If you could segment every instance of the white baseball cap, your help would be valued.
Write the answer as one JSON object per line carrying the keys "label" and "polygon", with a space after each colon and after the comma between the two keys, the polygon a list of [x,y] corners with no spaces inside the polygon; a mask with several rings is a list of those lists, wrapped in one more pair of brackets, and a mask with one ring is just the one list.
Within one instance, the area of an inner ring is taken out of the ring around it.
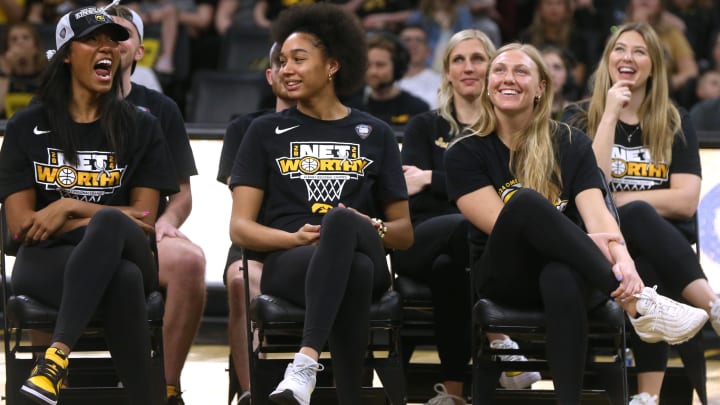
{"label": "white baseball cap", "polygon": [[88,35],[101,27],[107,27],[109,35],[115,40],[122,41],[129,38],[129,33],[124,27],[114,22],[111,16],[105,12],[105,8],[91,7],[86,7],[74,10],[64,15],[58,22],[56,28],[56,49],[60,49],[68,41]]}

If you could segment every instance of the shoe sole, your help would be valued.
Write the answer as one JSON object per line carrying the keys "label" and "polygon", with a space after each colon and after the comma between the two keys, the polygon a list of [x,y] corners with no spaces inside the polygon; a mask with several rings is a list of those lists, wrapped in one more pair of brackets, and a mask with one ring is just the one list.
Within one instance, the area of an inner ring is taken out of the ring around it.
{"label": "shoe sole", "polygon": [[269,399],[274,403],[278,405],[302,405],[294,396],[292,390],[283,390],[285,391],[275,392],[270,394]]}
{"label": "shoe sole", "polygon": [[22,394],[29,399],[38,404],[45,405],[56,405],[58,400],[53,400],[49,398],[41,393],[25,385],[22,385],[20,390],[21,394]]}

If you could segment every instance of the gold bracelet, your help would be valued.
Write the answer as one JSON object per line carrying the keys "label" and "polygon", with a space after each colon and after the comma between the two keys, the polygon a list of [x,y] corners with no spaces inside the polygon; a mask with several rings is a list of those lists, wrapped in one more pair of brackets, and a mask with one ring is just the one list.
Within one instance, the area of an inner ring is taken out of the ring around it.
{"label": "gold bracelet", "polygon": [[387,227],[384,223],[382,219],[376,218],[372,218],[373,223],[378,225],[377,226],[377,230],[378,234],[381,239],[384,238],[387,232]]}

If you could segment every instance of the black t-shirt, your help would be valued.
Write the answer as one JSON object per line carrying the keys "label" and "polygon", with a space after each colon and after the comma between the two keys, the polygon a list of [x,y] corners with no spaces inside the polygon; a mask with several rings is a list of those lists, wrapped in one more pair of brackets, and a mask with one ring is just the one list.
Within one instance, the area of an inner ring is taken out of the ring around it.
{"label": "black t-shirt", "polygon": [[400,155],[393,131],[386,124],[364,112],[352,110],[347,117],[333,121],[323,121],[304,115],[295,106],[284,111],[259,117],[252,122],[243,140],[232,170],[230,186],[244,185],[264,189],[263,214],[259,221],[264,225],[294,233],[305,223],[320,224],[322,216],[330,209],[342,203],[372,217],[383,217],[383,206],[390,202],[407,199],[407,192],[401,166]]}
{"label": "black t-shirt", "polygon": [[[510,152],[495,132],[487,136],[468,136],[460,140],[446,151],[445,158],[448,195],[452,201],[486,186],[493,186],[504,203],[522,186],[509,169]],[[553,202],[558,209],[581,227],[580,217],[575,204],[575,197],[584,190],[592,188],[603,189],[602,181],[593,151],[590,139],[580,130],[560,124],[553,135],[556,158],[559,162],[562,179],[562,190],[558,201]],[[486,235],[474,226],[470,230],[470,240],[474,249],[483,245]]]}
{"label": "black t-shirt", "polygon": [[455,206],[448,200],[444,159],[445,151],[454,137],[450,135],[450,124],[434,110],[414,116],[405,127],[402,151],[403,164],[412,165],[424,170],[432,170],[431,184],[418,193],[410,197],[410,211],[414,223],[436,216],[459,212]]}
{"label": "black t-shirt", "polygon": [[85,124],[74,123],[72,129],[78,136],[78,164],[72,164],[65,161],[62,150],[55,144],[45,109],[42,104],[35,104],[18,112],[8,121],[0,155],[0,201],[4,201],[7,196],[32,187],[36,193],[36,209],[40,209],[63,197],[107,205],[121,206],[130,204],[130,191],[137,186],[157,189],[164,195],[175,193],[179,190],[171,157],[157,120],[150,115],[137,110],[135,132],[129,135],[126,150],[121,158],[108,146],[99,121]]}
{"label": "black t-shirt", "polygon": [[132,89],[126,100],[143,110],[150,113],[160,121],[162,131],[172,155],[176,170],[178,180],[198,174],[193,153],[186,130],[182,115],[176,103],[166,95],[136,83],[132,83]]}
{"label": "black t-shirt", "polygon": [[[619,121],[615,129],[615,137],[612,149],[611,177],[609,186],[612,192],[631,191],[640,191],[658,189],[666,189],[670,187],[670,175],[678,173],[694,174],[698,176],[702,176],[697,135],[687,111],[680,108],[682,133],[675,134],[672,146],[672,162],[653,162],[649,148],[642,145],[642,130],[636,126],[631,126]],[[692,244],[696,241],[696,227],[694,218],[683,220],[668,220],[680,230]],[[567,108],[562,117],[571,122],[576,115],[583,114],[580,109],[587,105],[575,105]]]}
{"label": "black t-shirt", "polygon": [[227,184],[228,178],[230,176],[234,161],[245,133],[254,119],[260,116],[274,112],[274,110],[262,110],[243,115],[232,120],[228,126],[225,134],[219,162],[218,173],[216,179],[223,184]]}
{"label": "black t-shirt", "polygon": [[369,113],[391,125],[405,125],[411,117],[418,114],[429,110],[429,105],[421,99],[403,90],[396,97],[386,100],[376,100],[369,97],[366,99],[365,110]]}

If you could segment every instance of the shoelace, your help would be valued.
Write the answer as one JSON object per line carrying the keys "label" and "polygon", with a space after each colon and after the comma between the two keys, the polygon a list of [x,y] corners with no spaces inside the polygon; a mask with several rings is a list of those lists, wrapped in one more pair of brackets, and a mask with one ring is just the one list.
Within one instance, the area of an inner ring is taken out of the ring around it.
{"label": "shoelace", "polygon": [[438,394],[429,400],[426,405],[443,405],[446,400],[450,399],[454,403],[456,403],[456,400],[462,401],[464,403],[465,401],[461,398],[457,396],[449,394],[446,389],[444,385],[440,383],[434,384],[434,391]]}
{"label": "shoelace", "polygon": [[45,358],[41,358],[38,363],[37,375],[41,375],[49,379],[53,384],[56,389],[60,382],[61,368],[58,364],[51,360]]}
{"label": "shoelace", "polygon": [[[647,308],[644,315],[647,315],[651,313],[660,313],[660,315],[664,315],[662,310],[662,306],[658,304],[657,286],[656,284],[652,289],[656,294],[647,294],[643,292],[635,294],[635,298],[640,299],[644,299],[651,303]],[[652,331],[657,329],[653,324]],[[662,320],[665,317],[661,316],[658,319]]]}
{"label": "shoelace", "polygon": [[293,366],[293,373],[289,377],[290,379],[299,384],[302,385],[306,384],[308,379],[312,378],[313,374],[316,372],[324,370],[324,366],[319,363],[314,363],[316,364],[296,365]]}

